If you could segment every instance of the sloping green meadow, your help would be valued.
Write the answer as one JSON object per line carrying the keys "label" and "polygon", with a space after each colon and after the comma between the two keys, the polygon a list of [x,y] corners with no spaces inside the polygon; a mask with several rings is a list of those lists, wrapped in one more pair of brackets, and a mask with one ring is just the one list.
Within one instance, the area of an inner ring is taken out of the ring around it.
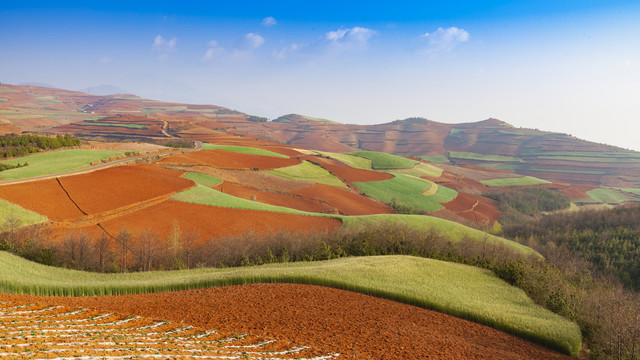
{"label": "sloping green meadow", "polygon": [[511,187],[520,186],[537,185],[548,184],[551,182],[530,176],[523,176],[525,177],[507,178],[498,178],[487,180],[481,180],[480,183],[490,187]]}
{"label": "sloping green meadow", "polygon": [[269,156],[281,158],[288,158],[288,156],[277,153],[267,150],[258,148],[243,146],[221,145],[210,144],[206,143],[207,144],[203,144],[203,150],[222,150],[244,154],[257,155]]}
{"label": "sloping green meadow", "polygon": [[433,195],[423,195],[422,193],[430,188],[434,184],[429,181],[405,175],[396,175],[394,178],[380,181],[364,182],[357,182],[353,184],[367,195],[385,203],[391,203],[395,200],[397,203],[414,208],[419,211],[432,212],[445,208],[440,204],[453,200],[457,195],[457,191],[441,186],[438,187],[438,192]]}
{"label": "sloping green meadow", "polygon": [[224,181],[216,177],[209,175],[199,173],[189,172],[182,177],[193,181],[197,184],[202,185],[206,187],[213,187],[219,185]]}
{"label": "sloping green meadow", "polygon": [[304,161],[301,163],[296,165],[270,170],[265,170],[267,173],[289,179],[304,180],[311,181],[327,185],[339,187],[346,187],[346,185],[338,178],[323,168],[308,161]]}
{"label": "sloping green meadow", "polygon": [[408,256],[388,256],[344,258],[329,261],[275,264],[250,267],[222,269],[201,269],[173,271],[115,274],[91,273],[51,267],[33,263],[5,252],[0,252],[0,291],[10,293],[77,296],[139,293],[191,289],[239,284],[273,282],[313,284],[334,287],[368,294],[432,309],[488,325],[570,354],[577,354],[581,346],[581,333],[576,324],[534,304],[523,291],[506,283],[489,271],[465,265]]}
{"label": "sloping green meadow", "polygon": [[7,180],[20,179],[77,170],[90,166],[90,164],[111,158],[112,157],[124,154],[125,151],[67,149],[65,150],[39,153],[0,162],[4,164],[13,165],[28,163],[28,166],[8,170],[0,172],[0,179]]}
{"label": "sloping green meadow", "polygon": [[357,152],[352,152],[347,154],[367,159],[372,162],[372,168],[377,170],[388,169],[397,169],[410,168],[417,164],[417,161],[411,160],[401,156],[386,153],[370,151],[361,151]]}
{"label": "sloping green meadow", "polygon": [[8,220],[15,221],[15,225],[20,227],[34,224],[46,221],[48,220],[48,218],[32,211],[25,209],[20,206],[4,200],[0,198],[0,231],[6,230],[5,225]]}

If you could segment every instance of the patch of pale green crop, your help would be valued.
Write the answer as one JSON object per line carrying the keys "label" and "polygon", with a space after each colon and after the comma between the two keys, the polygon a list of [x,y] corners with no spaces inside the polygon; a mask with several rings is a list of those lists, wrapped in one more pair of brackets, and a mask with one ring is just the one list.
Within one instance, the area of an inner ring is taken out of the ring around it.
{"label": "patch of pale green crop", "polygon": [[347,154],[371,160],[372,164],[372,168],[376,170],[389,169],[401,169],[410,168],[417,164],[417,161],[411,160],[401,156],[386,153],[370,151],[361,151],[357,152],[352,152]]}
{"label": "patch of pale green crop", "polygon": [[355,182],[354,185],[367,195],[385,203],[389,204],[393,202],[413,208],[419,211],[431,212],[439,210],[444,207],[440,204],[453,200],[457,195],[457,191],[441,186],[438,187],[438,192],[433,195],[423,195],[422,193],[428,190],[434,182],[405,175],[396,175],[394,178],[380,181],[364,182]]}
{"label": "patch of pale green crop", "polygon": [[448,161],[447,157],[443,155],[435,155],[433,156],[420,156],[420,158],[431,162],[440,163],[444,163]]}
{"label": "patch of pale green crop", "polygon": [[0,231],[9,230],[5,227],[9,222],[13,222],[12,226],[20,227],[34,224],[46,221],[48,220],[48,218],[32,211],[25,209],[20,206],[4,200],[0,198]]}
{"label": "patch of pale green crop", "polygon": [[71,295],[75,296],[140,293],[189,289],[251,283],[276,282],[313,284],[334,287],[390,299],[435,310],[481,323],[571,354],[577,354],[581,346],[581,333],[576,324],[533,303],[522,290],[507,284],[490,271],[464,265],[428,259],[406,256],[386,256],[345,258],[327,261],[280,264],[224,269],[203,269],[116,274],[98,274],[50,267],[34,263],[4,252],[0,252],[0,292],[46,295]]}
{"label": "patch of pale green crop", "polygon": [[323,216],[328,216],[325,214],[306,212],[285,207],[266,204],[255,201],[240,198],[227,194],[221,192],[202,185],[198,185],[195,187],[173,195],[171,198],[178,201],[214,206],[250,210],[256,210],[304,215]]}
{"label": "patch of pale green crop", "polygon": [[637,201],[637,198],[633,197],[626,193],[616,189],[608,188],[598,188],[586,192],[590,197],[599,202],[610,204],[618,204],[622,202],[629,201]]}
{"label": "patch of pale green crop", "polygon": [[189,172],[183,176],[183,177],[193,181],[197,184],[202,185],[206,187],[213,187],[218,185],[224,181],[216,177],[209,175],[199,173]]}
{"label": "patch of pale green crop", "polygon": [[321,155],[341,162],[346,165],[357,169],[372,170],[372,164],[371,160],[364,158],[356,156],[343,153],[337,153],[325,152],[317,151]]}
{"label": "patch of pale green crop", "polygon": [[399,169],[388,171],[393,174],[402,174],[409,175],[417,177],[438,177],[442,175],[443,170],[435,166],[428,164],[423,163],[419,163],[412,168],[406,169]]}
{"label": "patch of pale green crop", "polygon": [[499,178],[487,180],[481,180],[480,183],[490,187],[510,187],[521,186],[536,185],[549,184],[550,182],[545,180],[529,176],[523,176],[525,177],[507,178]]}
{"label": "patch of pale green crop", "polygon": [[483,154],[467,152],[457,152],[451,151],[449,153],[449,157],[452,158],[464,159],[484,161],[503,162],[522,162],[522,159],[510,156],[492,155]]}
{"label": "patch of pale green crop", "polygon": [[307,161],[303,161],[302,163],[296,165],[270,170],[266,170],[263,172],[289,179],[306,180],[337,187],[346,187],[346,185],[335,176],[323,168]]}
{"label": "patch of pale green crop", "polygon": [[88,167],[93,163],[108,159],[112,157],[124,154],[124,151],[96,150],[67,149],[57,151],[38,153],[9,160],[5,160],[0,163],[11,165],[23,164],[26,162],[28,166],[7,170],[0,172],[0,178],[4,180],[20,179],[44,175],[54,174],[82,169]]}
{"label": "patch of pale green crop", "polygon": [[277,153],[267,150],[258,148],[243,146],[219,145],[211,144],[203,144],[203,150],[222,150],[245,154],[256,155],[268,156],[280,158],[289,158],[288,156]]}

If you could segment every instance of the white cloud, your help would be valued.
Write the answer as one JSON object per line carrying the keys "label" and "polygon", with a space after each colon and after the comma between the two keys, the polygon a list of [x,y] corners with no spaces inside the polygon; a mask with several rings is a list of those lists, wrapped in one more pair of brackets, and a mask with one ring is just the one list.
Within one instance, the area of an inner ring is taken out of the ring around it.
{"label": "white cloud", "polygon": [[209,61],[224,54],[225,53],[225,49],[220,46],[216,40],[212,40],[208,42],[207,43],[207,49],[201,60],[203,62]]}
{"label": "white cloud", "polygon": [[242,49],[251,51],[257,49],[262,46],[265,42],[265,38],[257,34],[253,33],[249,33],[244,36],[242,43]]}
{"label": "white cloud", "polygon": [[106,65],[111,63],[113,59],[107,56],[104,56],[100,58],[98,62],[99,65]]}
{"label": "white cloud", "polygon": [[160,53],[160,57],[159,58],[162,62],[168,55],[170,53],[174,51],[176,47],[177,43],[177,38],[173,37],[170,41],[166,39],[160,35],[156,35],[152,48],[154,51]]}
{"label": "white cloud", "polygon": [[466,30],[455,27],[450,27],[445,29],[440,27],[432,33],[426,33],[420,36],[422,41],[426,41],[430,50],[434,52],[447,51],[451,51],[456,46],[461,43],[468,42],[470,35]]}
{"label": "white cloud", "polygon": [[279,50],[273,50],[273,57],[278,60],[283,60],[287,58],[292,54],[300,52],[304,47],[307,47],[304,45],[300,45],[296,43],[293,43],[293,44],[287,47],[283,48]]}
{"label": "white cloud", "polygon": [[261,22],[262,25],[268,27],[276,25],[277,23],[276,19],[274,17],[268,16],[270,17],[265,17]]}
{"label": "white cloud", "polygon": [[341,50],[362,50],[366,49],[368,42],[373,36],[377,34],[377,31],[368,28],[358,27],[351,28],[343,28],[333,31],[327,32],[325,35],[325,39],[329,42],[329,46],[334,49]]}

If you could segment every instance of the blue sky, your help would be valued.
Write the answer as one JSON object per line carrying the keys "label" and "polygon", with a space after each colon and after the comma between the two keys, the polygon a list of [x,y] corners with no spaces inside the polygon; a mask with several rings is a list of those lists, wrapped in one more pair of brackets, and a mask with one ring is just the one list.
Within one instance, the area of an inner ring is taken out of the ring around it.
{"label": "blue sky", "polygon": [[381,123],[416,115],[448,123],[470,122],[495,117],[517,126],[568,133],[582,138],[640,150],[640,4],[636,1],[397,1],[391,2],[357,1],[290,2],[276,1],[111,1],[22,1],[0,3],[0,81],[10,83],[43,83],[74,90],[100,85],[113,85],[147,98],[184,102],[215,104],[270,118],[292,112],[350,123],[364,124]]}

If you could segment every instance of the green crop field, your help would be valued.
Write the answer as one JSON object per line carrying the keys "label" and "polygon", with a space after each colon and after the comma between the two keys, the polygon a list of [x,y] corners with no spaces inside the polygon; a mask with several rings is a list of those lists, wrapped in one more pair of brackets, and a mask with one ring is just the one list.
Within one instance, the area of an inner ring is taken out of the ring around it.
{"label": "green crop field", "polygon": [[507,239],[489,234],[479,230],[471,228],[455,222],[430,216],[418,215],[390,214],[378,214],[376,215],[352,216],[341,216],[340,218],[343,222],[343,228],[347,230],[365,230],[373,226],[388,224],[394,224],[406,226],[424,232],[435,231],[453,242],[469,239],[494,244],[501,244],[509,247],[522,254],[537,254],[534,250],[528,247]]}
{"label": "green crop field", "polygon": [[490,167],[495,169],[504,170],[508,169],[515,170],[520,170],[541,172],[560,173],[575,174],[598,175],[603,175],[607,173],[605,171],[591,170],[582,170],[560,169],[552,169],[531,167],[524,165],[508,164],[495,166],[495,164],[481,164],[478,166],[484,167],[487,165],[486,167]]}
{"label": "green crop field", "polygon": [[280,154],[267,150],[258,148],[243,146],[219,145],[211,144],[205,143],[207,144],[203,144],[203,150],[222,150],[239,153],[254,155],[259,155],[275,157],[282,158],[289,158],[288,156]]}
{"label": "green crop field", "polygon": [[356,156],[340,153],[323,152],[317,151],[321,155],[341,162],[353,168],[360,169],[368,170],[372,170],[372,164],[371,160]]}
{"label": "green crop field", "polygon": [[458,195],[456,191],[439,185],[438,192],[434,195],[426,196],[421,193],[431,188],[432,182],[405,175],[398,175],[393,178],[387,180],[368,182],[358,182],[354,183],[355,186],[369,196],[386,203],[391,203],[394,199],[400,204],[411,207],[419,211],[433,212],[444,208],[441,204],[452,200]]}
{"label": "green crop field", "polygon": [[14,89],[0,89],[0,94],[1,92],[10,93],[21,92],[21,91]]}
{"label": "green crop field", "polygon": [[296,165],[270,170],[264,170],[267,173],[289,179],[306,180],[337,187],[346,187],[346,185],[333,175],[323,168],[304,160],[302,163]]}
{"label": "green crop field", "polygon": [[15,221],[15,226],[20,227],[34,224],[46,221],[48,220],[48,218],[7,201],[0,199],[0,231],[8,230],[6,227],[8,221]]}
{"label": "green crop field", "polygon": [[605,188],[592,189],[594,190],[587,191],[587,194],[592,198],[599,202],[610,204],[618,204],[622,202],[628,201],[639,200],[617,189]]}
{"label": "green crop field", "polygon": [[221,192],[202,185],[198,185],[195,187],[173,195],[171,198],[178,201],[214,206],[250,210],[255,210],[296,214],[318,216],[329,216],[325,214],[306,212],[284,207],[265,204],[255,201],[240,198],[227,194]]}
{"label": "green crop field", "polygon": [[202,185],[208,187],[213,187],[218,185],[224,181],[216,177],[209,175],[198,173],[189,172],[183,176],[183,177],[193,181],[197,184]]}
{"label": "green crop field", "polygon": [[528,176],[513,178],[499,178],[488,180],[481,180],[480,183],[490,187],[508,187],[523,186],[534,185],[549,184],[550,182],[548,181]]}
{"label": "green crop field", "polygon": [[361,151],[357,152],[352,152],[347,154],[371,160],[372,164],[372,168],[377,170],[386,169],[397,169],[410,168],[417,164],[417,161],[412,160],[396,155],[386,153],[370,151]]}
{"label": "green crop field", "polygon": [[620,190],[637,195],[640,195],[640,189],[636,188],[622,188],[618,189]]}
{"label": "green crop field", "polygon": [[516,157],[496,155],[489,155],[476,153],[466,152],[455,152],[451,151],[453,152],[449,152],[449,157],[452,158],[465,159],[482,161],[501,162],[522,162],[522,159]]}
{"label": "green crop field", "polygon": [[464,265],[407,256],[388,256],[345,258],[327,261],[264,265],[260,266],[225,269],[201,269],[174,271],[116,274],[97,274],[50,267],[30,262],[5,252],[0,252],[0,292],[48,295],[96,295],[138,293],[189,289],[239,284],[267,282],[278,282],[314,284],[334,287],[391,299],[443,312],[482,323],[571,354],[577,354],[581,346],[581,333],[576,324],[534,304],[523,291],[507,284],[489,271]]}
{"label": "green crop field", "polygon": [[116,156],[124,154],[125,151],[68,149],[66,150],[38,153],[22,157],[2,161],[0,163],[12,165],[28,163],[28,166],[7,170],[0,172],[0,179],[6,180],[19,179],[51,174],[55,174],[69,171],[78,170],[87,167],[92,163],[101,161]]}
{"label": "green crop field", "polygon": [[444,163],[448,161],[448,159],[446,156],[442,155],[436,155],[432,156],[420,156],[420,158],[431,162],[440,163]]}
{"label": "green crop field", "polygon": [[85,122],[80,125],[84,125],[94,126],[115,127],[120,127],[134,129],[144,129],[148,126],[140,124],[117,123],[112,123],[98,122],[91,120],[86,120]]}
{"label": "green crop field", "polygon": [[402,174],[409,175],[417,177],[438,177],[442,175],[443,170],[435,166],[428,164],[423,163],[419,163],[412,168],[406,169],[399,169],[388,171],[393,174]]}

